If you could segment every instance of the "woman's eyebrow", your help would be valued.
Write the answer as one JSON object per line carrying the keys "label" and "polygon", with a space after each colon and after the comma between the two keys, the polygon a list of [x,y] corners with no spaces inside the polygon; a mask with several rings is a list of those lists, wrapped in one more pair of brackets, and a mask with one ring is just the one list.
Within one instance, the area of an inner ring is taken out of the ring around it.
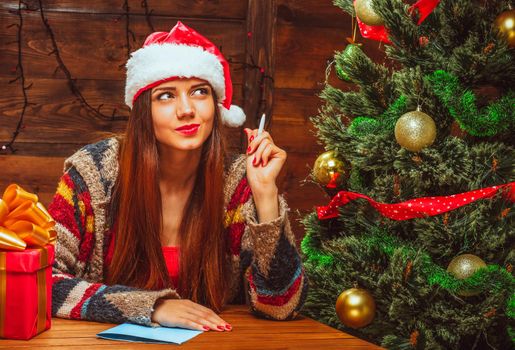
{"label": "woman's eyebrow", "polygon": [[[160,87],[162,88],[157,88],[153,91],[154,93],[158,91],[165,91],[176,90],[176,87]],[[192,86],[189,88],[195,88],[203,86],[208,87],[208,84],[206,83],[201,83]]]}
{"label": "woman's eyebrow", "polygon": [[190,88],[203,87],[203,86],[207,87],[210,86],[206,83],[202,83],[194,85]]}
{"label": "woman's eyebrow", "polygon": [[176,90],[175,87],[172,86],[168,87],[164,86],[166,87],[158,88],[155,89],[151,92],[154,93],[160,91],[165,91]]}

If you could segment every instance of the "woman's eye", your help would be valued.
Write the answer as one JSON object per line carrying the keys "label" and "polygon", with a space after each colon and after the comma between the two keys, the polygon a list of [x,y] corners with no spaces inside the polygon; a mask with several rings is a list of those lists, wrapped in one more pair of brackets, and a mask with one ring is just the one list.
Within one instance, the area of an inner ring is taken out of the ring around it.
{"label": "woman's eye", "polygon": [[158,100],[165,100],[169,99],[174,95],[170,94],[172,93],[167,92],[163,93],[159,95],[158,96]]}
{"label": "woman's eye", "polygon": [[209,94],[209,90],[206,88],[198,88],[200,89],[196,89],[194,92],[195,95],[197,92],[201,92],[201,95],[207,95]]}

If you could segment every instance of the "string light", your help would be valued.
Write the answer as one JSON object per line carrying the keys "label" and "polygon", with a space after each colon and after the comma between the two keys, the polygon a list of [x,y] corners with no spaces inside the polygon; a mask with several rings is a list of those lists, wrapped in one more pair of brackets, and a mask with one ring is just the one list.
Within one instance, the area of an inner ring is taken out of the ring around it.
{"label": "string light", "polygon": [[49,54],[53,54],[55,57],[58,64],[54,73],[61,69],[68,81],[68,85],[73,95],[75,95],[79,101],[86,109],[86,110],[99,119],[111,121],[120,120],[127,120],[127,115],[116,115],[116,108],[113,109],[111,115],[107,115],[99,111],[101,110],[102,104],[95,108],[89,104],[82,94],[77,86],[76,81],[72,76],[71,73],[64,63],[60,53],[54,33],[44,12],[42,1],[38,0],[41,19],[50,37],[53,49]]}
{"label": "string light", "polygon": [[[260,73],[260,79],[259,84],[260,88],[259,103],[254,120],[258,121],[261,115],[265,108],[264,106],[267,101],[264,97],[264,89],[266,80],[270,80],[273,88],[274,81],[273,77],[267,74],[265,69],[255,63],[254,57],[251,54],[249,58],[251,63],[235,61],[229,58],[227,59],[228,63],[241,65],[244,69],[257,69]],[[272,119],[270,115],[266,120],[265,128],[268,129]],[[248,38],[251,38],[252,36],[251,32],[248,33]]]}
{"label": "string light", "polygon": [[[127,0],[124,1],[123,9],[125,10],[125,14],[124,15],[126,19],[126,40],[127,60],[128,58],[129,60],[131,51],[130,38],[135,42],[136,40],[134,33],[130,28],[130,8]],[[119,66],[121,67],[119,68],[124,68],[124,64],[123,64]]]}
{"label": "string light", "polygon": [[30,104],[28,100],[27,92],[32,86],[32,84],[26,85],[22,57],[22,36],[23,20],[22,9],[32,10],[23,1],[19,1],[18,5],[18,9],[14,12],[18,15],[19,23],[11,24],[6,28],[17,27],[17,39],[11,43],[17,43],[18,49],[18,61],[16,66],[11,70],[18,73],[17,77],[9,81],[9,85],[19,80],[22,89],[23,99],[23,105],[15,131],[12,134],[11,140],[1,146],[1,150],[4,151],[8,150],[12,153],[17,152],[13,145],[19,135],[21,130],[26,129],[23,123],[26,111]]}
{"label": "string light", "polygon": [[145,17],[148,25],[151,31],[151,32],[155,32],[155,30],[151,20],[151,14],[152,16],[153,9],[149,10],[147,0],[143,0],[141,3],[141,7],[143,7],[145,11]]}

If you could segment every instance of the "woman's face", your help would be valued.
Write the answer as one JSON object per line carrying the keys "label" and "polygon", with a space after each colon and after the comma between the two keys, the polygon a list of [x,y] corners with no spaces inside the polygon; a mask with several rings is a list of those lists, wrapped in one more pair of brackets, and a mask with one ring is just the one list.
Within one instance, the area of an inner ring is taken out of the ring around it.
{"label": "woman's face", "polygon": [[168,146],[177,150],[191,150],[200,149],[203,144],[212,132],[215,115],[215,103],[211,86],[206,81],[195,78],[185,78],[162,83],[152,89],[151,98],[152,117],[155,135],[158,143],[164,146]]}

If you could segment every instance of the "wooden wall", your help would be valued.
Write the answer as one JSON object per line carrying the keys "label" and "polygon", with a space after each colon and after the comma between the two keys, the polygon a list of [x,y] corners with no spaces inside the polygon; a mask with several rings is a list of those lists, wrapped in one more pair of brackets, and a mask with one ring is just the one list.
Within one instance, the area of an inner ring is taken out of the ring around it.
{"label": "wooden wall", "polygon": [[[29,10],[22,11],[23,25],[21,46],[26,85],[33,84],[27,92],[30,105],[26,112],[23,129],[14,146],[19,150],[14,155],[0,151],[0,191],[13,181],[38,194],[44,204],[49,204],[62,170],[63,160],[83,145],[123,130],[128,110],[123,103],[123,92],[125,73],[123,66],[127,59],[126,20],[122,0],[101,1],[43,0],[45,14],[52,29],[62,58],[88,103],[109,116],[114,108],[119,119],[114,120],[98,117],[87,111],[70,91],[65,75],[62,70],[55,71],[57,63],[50,38],[41,18],[37,0],[29,0]],[[313,135],[313,128],[308,118],[316,114],[321,100],[316,96],[323,86],[327,62],[336,50],[342,50],[351,31],[350,17],[332,5],[332,0],[250,0],[190,1],[147,0],[148,8],[152,10],[151,23],[156,30],[168,31],[179,19],[205,35],[220,46],[227,58],[240,62],[247,60],[248,38],[247,23],[249,1],[272,1],[275,27],[272,39],[273,56],[272,60],[274,76],[272,118],[269,128],[276,143],[288,151],[288,160],[279,182],[281,190],[287,196],[297,237],[302,238],[302,228],[296,221],[315,206],[325,203],[328,199],[318,187],[309,183],[303,184],[317,155],[323,150]],[[18,60],[17,27],[5,27],[19,22],[17,1],[7,0],[0,3],[0,121],[0,146],[7,142],[16,128],[23,103],[20,81],[9,84],[19,73],[15,68]],[[139,0],[129,0],[129,26],[136,36],[130,40],[132,50],[138,48],[151,30]],[[243,87],[245,83],[245,70],[235,64],[232,69],[236,104],[243,105]],[[364,50],[371,56],[380,59],[382,55],[376,42],[365,42]],[[232,149],[243,150],[240,136],[235,131],[230,143]],[[331,83],[348,88],[336,79],[333,72],[330,77]]]}

